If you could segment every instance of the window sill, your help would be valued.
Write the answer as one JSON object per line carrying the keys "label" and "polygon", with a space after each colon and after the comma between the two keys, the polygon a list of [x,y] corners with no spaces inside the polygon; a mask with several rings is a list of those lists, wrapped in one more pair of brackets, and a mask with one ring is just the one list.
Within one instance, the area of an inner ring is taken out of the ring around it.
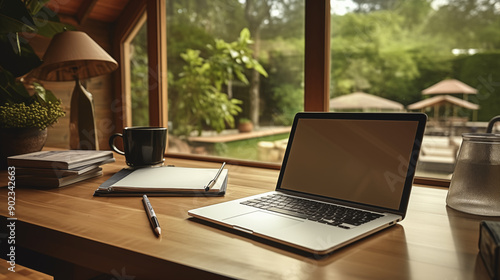
{"label": "window sill", "polygon": [[[229,164],[245,166],[278,170],[281,168],[281,164],[276,163],[264,162],[250,161],[246,160],[225,158],[221,157],[209,156],[196,155],[183,153],[167,153],[168,157],[185,159],[196,160],[211,162],[225,162]],[[423,177],[416,176],[414,180],[414,184],[423,185],[433,186],[438,187],[449,187],[450,181],[451,180],[433,178]]]}

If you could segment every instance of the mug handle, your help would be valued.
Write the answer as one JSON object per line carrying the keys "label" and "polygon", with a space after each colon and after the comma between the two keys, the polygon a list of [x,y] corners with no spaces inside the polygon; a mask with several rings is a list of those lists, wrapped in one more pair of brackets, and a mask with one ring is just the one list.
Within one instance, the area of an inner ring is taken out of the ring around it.
{"label": "mug handle", "polygon": [[495,123],[500,121],[500,115],[495,117],[494,117],[489,121],[488,125],[487,130],[486,132],[488,133],[492,133],[493,128]]}
{"label": "mug handle", "polygon": [[125,153],[117,148],[114,144],[114,139],[117,137],[122,137],[123,139],[123,135],[120,133],[116,133],[112,135],[109,140],[109,144],[112,150],[119,154],[124,155],[125,155]]}

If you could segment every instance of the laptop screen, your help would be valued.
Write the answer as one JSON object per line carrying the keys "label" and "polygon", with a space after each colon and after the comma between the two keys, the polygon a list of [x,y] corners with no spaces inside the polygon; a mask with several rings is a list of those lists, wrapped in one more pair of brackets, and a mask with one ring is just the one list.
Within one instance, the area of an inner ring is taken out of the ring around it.
{"label": "laptop screen", "polygon": [[[401,120],[382,119],[304,118],[298,117],[296,122],[285,158],[282,171],[280,189],[290,190],[395,210],[399,209],[405,186],[408,182],[407,178],[411,175],[410,186],[413,178],[413,171],[408,175],[410,160],[416,161],[414,147],[418,133],[423,134],[423,129],[418,120],[409,120],[405,117]],[[324,115],[337,113],[322,113]]]}

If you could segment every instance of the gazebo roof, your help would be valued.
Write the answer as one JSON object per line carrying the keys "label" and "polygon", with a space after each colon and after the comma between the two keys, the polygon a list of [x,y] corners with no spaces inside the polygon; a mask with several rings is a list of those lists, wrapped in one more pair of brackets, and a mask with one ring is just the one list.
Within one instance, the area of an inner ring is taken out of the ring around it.
{"label": "gazebo roof", "polygon": [[331,109],[373,109],[396,110],[400,111],[404,109],[403,105],[397,102],[377,96],[369,94],[362,92],[355,92],[353,93],[337,97],[330,99],[329,105]]}
{"label": "gazebo roof", "polygon": [[427,107],[431,107],[437,105],[442,105],[447,103],[473,110],[477,110],[479,109],[479,105],[448,95],[439,95],[441,96],[436,96],[426,99],[420,101],[409,105],[406,107],[411,110],[422,109]]}
{"label": "gazebo roof", "polygon": [[462,82],[455,79],[447,79],[442,81],[441,81],[428,88],[423,90],[422,93],[423,95],[438,94],[477,94],[477,90]]}

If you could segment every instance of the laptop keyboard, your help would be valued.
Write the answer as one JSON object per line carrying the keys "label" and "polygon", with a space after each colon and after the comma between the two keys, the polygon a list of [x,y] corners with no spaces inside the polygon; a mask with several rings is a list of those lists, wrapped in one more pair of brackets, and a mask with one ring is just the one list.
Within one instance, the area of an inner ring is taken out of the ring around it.
{"label": "laptop keyboard", "polygon": [[382,216],[381,214],[335,205],[293,197],[277,194],[270,194],[272,195],[265,196],[255,199],[248,200],[241,202],[241,204],[279,213],[331,225],[346,229],[366,223]]}

